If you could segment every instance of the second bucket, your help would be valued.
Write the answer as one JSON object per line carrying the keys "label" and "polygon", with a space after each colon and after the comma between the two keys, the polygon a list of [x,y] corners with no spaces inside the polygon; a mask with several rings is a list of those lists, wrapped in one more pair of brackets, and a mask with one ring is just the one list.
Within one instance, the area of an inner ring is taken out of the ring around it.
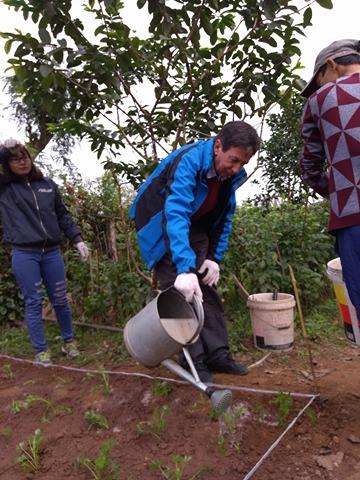
{"label": "second bucket", "polygon": [[337,302],[344,328],[345,337],[354,345],[360,346],[360,322],[357,316],[357,313],[350,299],[342,274],[341,258],[336,258],[327,263],[327,274],[333,285]]}
{"label": "second bucket", "polygon": [[295,301],[292,294],[279,293],[276,301],[272,299],[272,293],[260,293],[249,295],[247,303],[249,308],[253,332],[255,347],[262,350],[272,350],[287,351],[292,349],[294,341],[294,313]]}

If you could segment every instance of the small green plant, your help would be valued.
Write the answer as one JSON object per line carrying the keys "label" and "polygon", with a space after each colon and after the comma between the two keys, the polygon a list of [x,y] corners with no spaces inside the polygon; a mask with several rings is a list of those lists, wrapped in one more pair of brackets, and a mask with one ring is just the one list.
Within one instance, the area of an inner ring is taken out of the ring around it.
{"label": "small green plant", "polygon": [[316,412],[312,407],[308,407],[306,411],[305,410],[305,414],[308,418],[313,428],[317,423],[317,416]]}
{"label": "small green plant", "polygon": [[220,456],[224,456],[226,452],[226,441],[224,436],[222,435],[221,435],[217,438],[216,447],[217,451]]}
{"label": "small green plant", "polygon": [[18,455],[15,461],[20,464],[24,471],[30,473],[34,473],[38,471],[40,467],[41,444],[42,442],[41,430],[37,429],[27,440],[19,443],[16,450]]}
{"label": "small green plant", "polygon": [[52,415],[57,416],[61,414],[71,414],[72,412],[71,407],[64,405],[55,405],[53,401],[36,395],[26,394],[24,400],[13,400],[11,405],[11,409],[12,413],[17,414],[23,409],[27,409],[34,404],[39,403],[44,404],[45,408],[44,414],[41,421],[48,421],[47,414],[50,412]]}
{"label": "small green plant", "polygon": [[268,415],[268,413],[263,404],[258,400],[256,400],[254,407],[254,411],[260,421],[264,421]]}
{"label": "small green plant", "polygon": [[102,390],[104,394],[104,395],[109,396],[112,390],[112,388],[110,384],[110,380],[109,375],[102,367],[100,370],[100,371],[102,382]]}
{"label": "small green plant", "polygon": [[277,409],[277,413],[278,421],[280,426],[284,426],[285,423],[289,415],[290,411],[293,406],[293,399],[290,394],[280,391],[275,394],[275,396],[273,402],[276,405]]}
{"label": "small green plant", "polygon": [[[184,472],[185,468],[190,462],[192,458],[191,456],[186,456],[176,455],[172,457],[172,464],[168,465],[159,460],[153,461],[149,464],[150,471],[159,471],[164,479],[169,480],[182,480],[184,477]],[[200,472],[197,472],[196,474],[189,478],[189,480],[194,480],[198,476]]]}
{"label": "small green plant", "polygon": [[222,418],[225,425],[226,429],[229,434],[233,435],[235,434],[238,421],[241,417],[246,411],[243,407],[240,407],[236,408],[232,411],[228,411],[224,413],[223,412]]}
{"label": "small green plant", "polygon": [[209,413],[208,415],[211,421],[215,421],[219,419],[222,416],[223,412],[221,410],[212,408]]}
{"label": "small green plant", "polygon": [[3,370],[4,374],[7,379],[11,379],[14,378],[14,372],[13,374],[12,369],[10,364],[7,364],[3,366]]}
{"label": "small green plant", "polygon": [[94,428],[94,429],[98,428],[103,429],[109,429],[109,424],[107,418],[93,410],[90,410],[85,412],[84,416],[87,423],[88,423],[89,429]]}
{"label": "small green plant", "polygon": [[22,402],[18,400],[12,400],[11,405],[11,412],[14,414],[16,414],[20,412],[22,408]]}
{"label": "small green plant", "polygon": [[120,477],[119,470],[120,472],[119,466],[111,460],[110,452],[113,446],[112,441],[105,441],[100,447],[98,454],[94,460],[87,458],[83,458],[79,460],[79,464],[87,469],[91,476],[92,480],[118,480]]}
{"label": "small green plant", "polygon": [[154,409],[150,420],[146,421],[139,422],[136,427],[139,434],[143,434],[150,433],[158,439],[160,439],[160,435],[165,431],[167,424],[166,418],[169,410],[166,405],[159,410],[157,406]]}
{"label": "small green plant", "polygon": [[169,395],[173,389],[172,385],[165,381],[162,381],[156,380],[152,385],[151,389],[153,396],[158,397],[165,397]]}

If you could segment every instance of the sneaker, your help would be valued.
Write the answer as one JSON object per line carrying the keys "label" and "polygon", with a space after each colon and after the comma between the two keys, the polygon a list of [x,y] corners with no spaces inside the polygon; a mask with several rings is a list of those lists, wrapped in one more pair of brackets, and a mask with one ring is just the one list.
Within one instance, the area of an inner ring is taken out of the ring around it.
{"label": "sneaker", "polygon": [[236,362],[229,354],[225,356],[207,363],[208,366],[211,372],[222,373],[237,375],[245,375],[249,373],[249,372],[246,366],[240,363]]}
{"label": "sneaker", "polygon": [[50,354],[48,351],[44,351],[37,353],[35,357],[35,364],[40,366],[47,367],[51,365],[52,365]]}
{"label": "sneaker", "polygon": [[72,358],[78,357],[80,354],[80,350],[79,352],[78,347],[76,341],[72,340],[74,341],[67,342],[62,344],[61,348],[61,352],[67,356],[67,357]]}

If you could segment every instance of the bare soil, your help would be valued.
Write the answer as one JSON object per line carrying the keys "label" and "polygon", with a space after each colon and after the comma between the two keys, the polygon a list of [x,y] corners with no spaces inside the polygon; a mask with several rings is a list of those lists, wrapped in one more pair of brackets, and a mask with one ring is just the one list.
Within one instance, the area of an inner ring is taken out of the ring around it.
{"label": "bare soil", "polygon": [[[307,402],[308,398],[295,398],[292,405],[282,415],[274,395],[234,391],[233,404],[225,418],[213,418],[209,401],[191,386],[172,384],[171,391],[162,395],[159,381],[133,376],[109,375],[111,391],[106,388],[104,376],[65,370],[58,367],[42,368],[0,357],[0,479],[7,480],[34,478],[41,480],[74,479],[78,480],[95,478],[85,467],[78,464],[81,458],[95,459],[103,442],[112,439],[111,459],[120,467],[120,480],[174,478],[190,479],[225,480],[243,479]],[[343,341],[340,347],[314,345],[315,368],[318,375],[318,397],[308,411],[301,417],[259,468],[252,478],[256,480],[330,479],[339,480],[360,480],[360,349],[350,346]],[[261,365],[253,368],[247,377],[215,375],[216,383],[279,391],[314,393],[315,387],[310,379],[306,349],[299,340],[293,351],[288,353],[274,353]],[[26,473],[16,461],[16,447],[22,441],[26,441],[38,427],[42,433],[42,444],[39,470],[33,475]],[[162,368],[148,370],[128,360],[127,364],[108,365],[111,371],[142,372],[151,376],[175,377]],[[89,424],[84,413],[94,411],[106,417],[109,427],[104,429]],[[183,476],[171,476],[175,455],[191,457],[184,470]],[[250,364],[255,357],[249,340],[249,352],[240,359]],[[71,361],[59,360],[56,364],[71,366]],[[42,398],[25,404],[30,395]],[[97,369],[97,364],[89,364],[83,369]],[[163,462],[163,474],[156,466]],[[164,422],[158,420],[162,413]],[[51,400],[48,406],[43,400]]]}

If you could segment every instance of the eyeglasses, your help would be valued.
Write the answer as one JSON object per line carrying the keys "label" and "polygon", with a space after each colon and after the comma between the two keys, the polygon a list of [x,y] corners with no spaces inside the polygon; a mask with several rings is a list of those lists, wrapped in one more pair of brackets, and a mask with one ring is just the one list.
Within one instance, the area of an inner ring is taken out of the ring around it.
{"label": "eyeglasses", "polygon": [[30,160],[29,156],[25,153],[24,153],[14,157],[16,156],[11,157],[9,160],[10,163],[17,165],[23,162],[24,163],[26,163],[30,161]]}

